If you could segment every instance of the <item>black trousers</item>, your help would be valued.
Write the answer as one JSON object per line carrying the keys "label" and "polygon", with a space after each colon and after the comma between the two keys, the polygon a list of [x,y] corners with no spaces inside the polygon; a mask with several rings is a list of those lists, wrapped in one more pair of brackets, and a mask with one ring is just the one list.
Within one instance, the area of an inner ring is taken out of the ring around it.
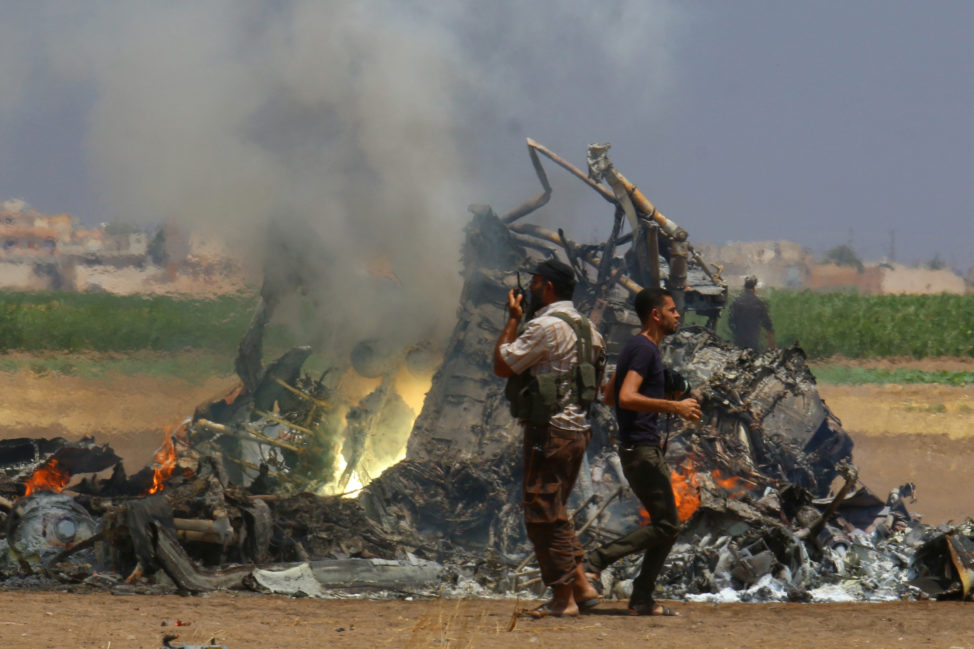
{"label": "black trousers", "polygon": [[656,581],[667,556],[679,533],[679,520],[667,465],[661,448],[652,446],[638,446],[629,450],[620,450],[619,454],[624,473],[632,489],[650,516],[650,524],[639,528],[619,539],[590,552],[586,557],[586,562],[591,568],[600,571],[621,558],[640,551],[645,554],[639,575],[634,581],[630,605],[645,604],[652,602]]}

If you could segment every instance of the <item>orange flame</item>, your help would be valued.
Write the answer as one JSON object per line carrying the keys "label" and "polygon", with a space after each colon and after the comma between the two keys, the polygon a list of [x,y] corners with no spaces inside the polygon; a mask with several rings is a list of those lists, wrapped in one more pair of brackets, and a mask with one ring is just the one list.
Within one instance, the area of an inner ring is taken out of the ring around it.
{"label": "orange flame", "polygon": [[670,477],[679,519],[682,523],[688,520],[699,509],[701,501],[698,488],[697,474],[691,465],[683,472],[674,469]]}
{"label": "orange flame", "polygon": [[716,469],[712,472],[712,477],[716,485],[724,489],[727,497],[736,500],[751,494],[753,489],[757,487],[755,483],[743,477],[735,476],[724,478],[720,470]]}
{"label": "orange flame", "polygon": [[163,442],[159,449],[153,457],[153,484],[147,493],[147,495],[155,494],[163,489],[163,484],[172,474],[175,467],[176,455],[175,446],[172,440],[172,432],[170,428],[166,426]]}
{"label": "orange flame", "polygon": [[52,491],[59,494],[70,479],[70,474],[64,469],[60,467],[57,459],[50,459],[49,461],[37,468],[25,484],[26,487],[25,496],[28,496],[37,491]]}
{"label": "orange flame", "polygon": [[720,470],[715,468],[712,472],[712,477],[715,483],[725,489],[733,491],[740,488],[740,478],[733,476],[724,479]]}
{"label": "orange flame", "polygon": [[651,517],[646,509],[640,506],[639,508],[640,526],[644,526],[648,525],[651,521]]}
{"label": "orange flame", "polygon": [[[672,487],[679,520],[684,522],[690,519],[700,506],[701,500],[699,494],[697,475],[690,463],[684,471],[673,470],[670,477]],[[641,506],[639,512],[641,525],[649,525],[652,516]]]}

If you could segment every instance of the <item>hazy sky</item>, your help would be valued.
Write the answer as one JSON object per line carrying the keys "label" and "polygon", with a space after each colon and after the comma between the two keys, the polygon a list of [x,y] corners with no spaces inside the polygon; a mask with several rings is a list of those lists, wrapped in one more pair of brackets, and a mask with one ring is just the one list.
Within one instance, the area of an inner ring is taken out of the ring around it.
{"label": "hazy sky", "polygon": [[[523,142],[529,135],[582,167],[588,143],[609,141],[616,166],[698,241],[789,239],[818,252],[848,242],[868,260],[890,255],[908,264],[940,257],[963,273],[974,264],[974,219],[966,214],[974,148],[974,46],[974,2],[745,1],[519,2],[501,0],[332,2],[36,2],[0,1],[0,200],[20,197],[42,212],[71,212],[85,221],[129,220],[146,223],[168,218],[253,225],[269,212],[329,209],[322,230],[338,239],[386,250],[413,233],[420,239],[442,235],[447,246],[458,242],[468,203],[488,202],[501,213],[538,192]],[[536,220],[565,225],[570,237],[583,240],[607,234],[612,211],[569,175],[549,166],[556,197]]]}

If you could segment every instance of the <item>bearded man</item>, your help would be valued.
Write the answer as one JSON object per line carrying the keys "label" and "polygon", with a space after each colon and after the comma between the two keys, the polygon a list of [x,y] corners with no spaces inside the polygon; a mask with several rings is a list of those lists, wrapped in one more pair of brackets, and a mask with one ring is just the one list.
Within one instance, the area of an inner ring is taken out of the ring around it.
{"label": "bearded man", "polygon": [[[494,349],[494,373],[509,378],[530,372],[529,380],[544,377],[557,386],[554,412],[543,422],[524,420],[524,457],[523,500],[525,527],[534,547],[544,583],[552,589],[553,599],[538,610],[537,615],[572,616],[600,602],[601,597],[585,577],[583,566],[584,551],[574,535],[573,523],[567,509],[567,501],[578,474],[591,433],[585,402],[571,385],[578,364],[585,362],[596,366],[592,384],[593,399],[605,360],[603,339],[594,326],[577,312],[572,302],[575,280],[573,269],[562,262],[552,259],[542,263],[535,269],[530,286],[530,298],[533,316],[519,334],[518,329],[523,316],[522,296],[510,291],[508,295],[509,318]],[[579,338],[589,339],[593,359],[579,358]]]}

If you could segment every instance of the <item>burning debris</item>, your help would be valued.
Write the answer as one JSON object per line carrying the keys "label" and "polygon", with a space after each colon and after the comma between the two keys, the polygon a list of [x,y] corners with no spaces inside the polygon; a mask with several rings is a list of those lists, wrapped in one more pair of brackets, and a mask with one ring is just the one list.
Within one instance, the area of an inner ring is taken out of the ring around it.
{"label": "burning debris", "polygon": [[[9,440],[0,444],[0,489],[7,533],[1,544],[6,588],[38,579],[122,590],[175,589],[194,593],[228,587],[319,596],[337,592],[509,593],[541,588],[519,517],[520,433],[489,364],[506,294],[516,283],[514,271],[561,254],[579,278],[575,302],[603,332],[611,359],[638,324],[629,308],[630,296],[646,284],[664,283],[677,294],[679,306],[713,326],[727,298],[719,268],[708,266],[691,245],[687,232],[661,214],[608,160],[606,145],[590,147],[587,174],[530,139],[528,152],[544,192],[501,217],[488,206],[475,206],[463,251],[463,287],[456,326],[442,353],[426,342],[401,346],[365,339],[317,379],[301,371],[312,350],[298,346],[264,367],[262,335],[283,293],[314,279],[291,260],[269,265],[259,306],[240,346],[235,366],[242,382],[223,398],[200,406],[182,426],[166,435],[151,465],[128,477],[112,450],[86,441]],[[695,326],[669,338],[663,347],[665,364],[688,381],[705,414],[700,422],[670,421],[668,455],[683,528],[658,584],[666,597],[716,601],[801,601],[971,596],[974,580],[974,522],[933,528],[905,509],[916,490],[908,483],[881,500],[860,483],[851,459],[852,442],[820,397],[799,347],[756,353],[721,342],[708,327]],[[612,444],[616,422],[607,406],[594,405],[593,438],[572,500],[577,534],[589,546],[614,538],[648,518],[628,489]],[[552,191],[540,155],[578,177],[615,207],[610,234],[602,244],[576,244],[565,236],[519,220],[546,203]],[[600,574],[604,592],[625,598],[638,565],[632,560],[617,563]],[[407,384],[429,390],[420,405],[408,396]]]}

